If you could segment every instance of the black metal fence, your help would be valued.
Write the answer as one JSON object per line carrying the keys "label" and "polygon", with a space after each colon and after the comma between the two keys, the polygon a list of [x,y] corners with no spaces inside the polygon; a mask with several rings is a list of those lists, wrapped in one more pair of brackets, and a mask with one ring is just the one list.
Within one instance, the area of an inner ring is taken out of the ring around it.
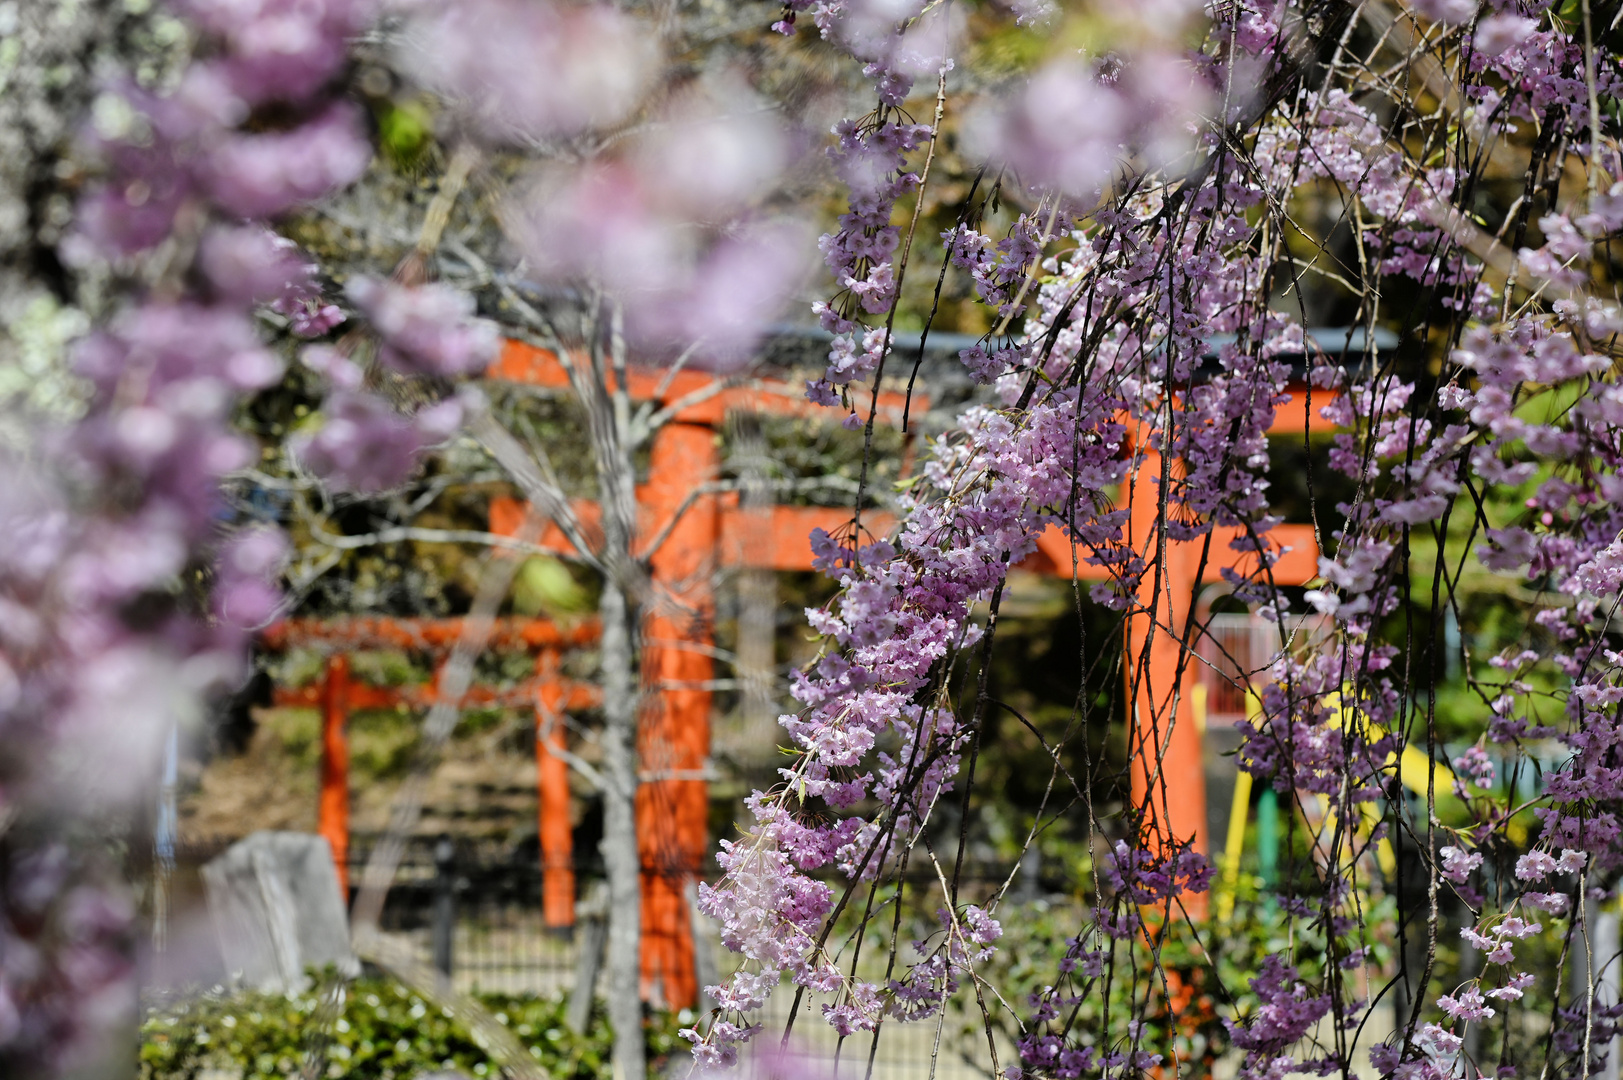
{"label": "black metal fence", "polygon": [[[566,994],[572,987],[579,958],[575,933],[546,928],[542,914],[542,873],[533,846],[415,837],[406,847],[382,913],[380,928],[414,944],[420,960],[448,974],[459,989],[554,995]],[[353,837],[349,857],[351,882],[359,882],[377,837]]]}

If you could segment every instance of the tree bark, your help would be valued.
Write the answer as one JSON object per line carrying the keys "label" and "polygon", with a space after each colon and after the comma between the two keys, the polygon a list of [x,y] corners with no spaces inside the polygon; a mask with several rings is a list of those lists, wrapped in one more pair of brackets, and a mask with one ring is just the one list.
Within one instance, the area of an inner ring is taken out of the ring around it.
{"label": "tree bark", "polygon": [[604,830],[600,848],[609,885],[608,1008],[615,1035],[613,1057],[616,1080],[643,1080],[646,1068],[640,995],[640,877],[634,805],[637,784],[636,735],[637,704],[632,655],[634,609],[617,581],[606,579],[601,601],[601,672],[604,708],[602,741]]}

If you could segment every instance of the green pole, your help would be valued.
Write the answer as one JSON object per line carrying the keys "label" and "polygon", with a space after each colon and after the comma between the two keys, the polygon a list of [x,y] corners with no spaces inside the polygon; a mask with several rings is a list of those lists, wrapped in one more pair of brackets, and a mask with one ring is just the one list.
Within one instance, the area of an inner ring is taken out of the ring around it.
{"label": "green pole", "polygon": [[1264,890],[1272,890],[1276,887],[1279,841],[1279,815],[1277,794],[1273,786],[1264,786],[1259,796],[1257,814],[1259,866]]}

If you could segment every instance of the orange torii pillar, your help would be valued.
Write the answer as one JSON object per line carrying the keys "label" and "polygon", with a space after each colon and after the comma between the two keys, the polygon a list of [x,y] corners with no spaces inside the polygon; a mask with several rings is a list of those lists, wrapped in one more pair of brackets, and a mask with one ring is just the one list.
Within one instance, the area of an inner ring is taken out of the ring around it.
{"label": "orange torii pillar", "polygon": [[574,926],[575,920],[575,884],[567,765],[559,755],[564,749],[563,715],[567,705],[566,687],[557,677],[557,656],[550,650],[543,650],[536,659],[536,674],[543,680],[537,693],[535,754],[537,767],[539,844],[543,876],[542,895],[544,924],[550,929],[560,930]]}
{"label": "orange torii pillar", "polygon": [[[1217,527],[1206,537],[1185,541],[1166,540],[1163,551],[1156,533],[1164,458],[1154,447],[1142,444],[1136,448],[1140,464],[1130,490],[1124,487],[1123,496],[1129,500],[1130,543],[1148,564],[1135,596],[1136,609],[1126,620],[1125,680],[1130,704],[1128,742],[1132,799],[1143,814],[1139,836],[1148,850],[1166,851],[1188,843],[1195,852],[1208,854],[1203,736],[1195,715],[1193,694],[1201,661],[1194,655],[1199,627],[1189,635],[1190,655],[1184,655],[1183,641],[1193,599],[1203,581],[1230,567],[1244,576],[1257,571],[1257,553],[1233,546],[1247,535],[1238,527]],[[1277,585],[1304,585],[1316,578],[1319,550],[1312,525],[1277,525],[1267,534],[1274,553],[1268,577]],[[1281,410],[1269,434],[1289,434],[1304,431],[1305,419]],[[1182,900],[1189,914],[1198,919],[1206,914],[1207,894],[1186,894]],[[1056,565],[1064,554],[1045,535],[1038,548]],[[1182,464],[1174,460],[1168,469],[1168,479],[1178,479]],[[1207,552],[1204,570],[1196,580],[1203,549]]]}
{"label": "orange torii pillar", "polygon": [[[1194,562],[1203,542],[1177,542],[1157,535],[1164,457],[1148,444],[1137,447],[1140,464],[1130,490],[1129,525],[1131,546],[1148,564],[1138,586],[1134,613],[1127,618],[1124,666],[1129,697],[1128,740],[1132,802],[1142,813],[1139,837],[1148,851],[1168,851],[1190,842],[1192,850],[1205,855],[1208,846],[1202,733],[1196,725],[1192,698],[1198,660],[1182,654],[1183,631],[1197,585]],[[1192,917],[1205,915],[1206,895],[1190,893],[1181,900]],[[1176,478],[1178,463],[1173,461],[1169,478]]]}
{"label": "orange torii pillar", "polygon": [[317,831],[330,845],[337,872],[341,894],[348,903],[349,793],[348,786],[349,750],[347,736],[347,724],[349,701],[349,658],[341,652],[328,657],[321,693],[322,721],[322,758]]}
{"label": "orange torii pillar", "polygon": [[687,890],[701,868],[708,844],[708,793],[703,771],[709,754],[713,669],[711,624],[720,514],[715,496],[701,496],[681,510],[695,486],[713,479],[720,464],[715,430],[707,425],[672,421],[658,431],[652,445],[648,483],[641,494],[645,538],[658,536],[677,511],[683,514],[649,561],[654,590],[645,609],[642,672],[645,708],[638,735],[641,778],[636,801],[642,881],[642,971],[644,996],[652,998],[657,989],[671,1008],[695,1007],[698,994]]}

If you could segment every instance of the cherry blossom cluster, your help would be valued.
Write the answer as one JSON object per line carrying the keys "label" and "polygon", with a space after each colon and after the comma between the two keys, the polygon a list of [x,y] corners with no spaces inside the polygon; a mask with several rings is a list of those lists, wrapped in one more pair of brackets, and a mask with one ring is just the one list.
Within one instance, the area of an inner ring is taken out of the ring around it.
{"label": "cherry blossom cluster", "polygon": [[[724,842],[720,862],[727,876],[717,886],[701,886],[701,907],[721,923],[723,941],[749,961],[716,995],[726,1006],[728,1026],[688,1032],[701,1062],[729,1061],[745,1028],[730,1012],[758,1006],[786,974],[799,985],[830,998],[824,1014],[841,1031],[872,1030],[883,1018],[912,1019],[934,1012],[976,954],[998,937],[997,922],[973,907],[950,916],[943,939],[920,951],[923,959],[881,986],[846,974],[821,940],[821,929],[835,902],[832,888],[809,874],[830,863],[852,884],[889,880],[899,871],[957,773],[967,731],[961,721],[939,704],[945,660],[981,634],[970,618],[974,606],[999,586],[1007,567],[1035,549],[1035,537],[1073,501],[1073,469],[1097,477],[1100,489],[1120,478],[1121,425],[1115,422],[1116,399],[1081,400],[1074,391],[1059,391],[1013,422],[1002,409],[971,409],[959,434],[942,442],[924,472],[930,492],[910,497],[907,522],[896,539],[859,545],[820,533],[813,538],[819,565],[845,586],[833,604],[806,613],[828,644],[824,657],[794,682],[803,712],[782,719],[802,755],[779,788],[754,794],[747,803],[756,820],[740,839]],[[870,798],[888,809],[875,817],[848,812]],[[833,819],[807,814],[812,799],[839,812]]]}
{"label": "cherry blossom cluster", "polygon": [[[1586,294],[1592,247],[1619,230],[1614,190],[1604,187],[1567,211],[1534,218],[1543,243],[1520,247],[1511,281],[1524,289],[1554,292],[1547,305],[1509,309],[1481,279],[1483,265],[1440,240],[1436,226],[1458,178],[1442,169],[1408,169],[1376,132],[1369,111],[1336,91],[1310,103],[1325,123],[1303,135],[1259,140],[1267,161],[1336,178],[1363,207],[1370,250],[1386,270],[1439,288],[1468,321],[1449,358],[1434,406],[1415,400],[1416,385],[1390,374],[1355,379],[1328,362],[1315,383],[1341,391],[1319,413],[1340,428],[1331,463],[1369,491],[1348,517],[1335,554],[1320,560],[1324,585],[1305,596],[1313,607],[1336,620],[1344,634],[1337,646],[1305,661],[1281,659],[1258,725],[1246,724],[1245,766],[1283,789],[1318,791],[1349,803],[1372,798],[1394,772],[1395,730],[1404,710],[1391,669],[1398,652],[1376,642],[1380,621],[1398,608],[1400,552],[1409,534],[1472,512],[1461,501],[1512,497],[1526,507],[1521,520],[1485,523],[1472,552],[1487,569],[1544,585],[1529,621],[1558,644],[1489,658],[1505,679],[1489,693],[1488,738],[1514,756],[1532,740],[1557,739],[1571,755],[1542,785],[1540,846],[1516,859],[1512,887],[1497,876],[1500,913],[1490,915],[1482,879],[1487,842],[1509,821],[1508,809],[1467,789],[1491,789],[1497,772],[1481,745],[1456,758],[1456,788],[1472,807],[1479,824],[1438,849],[1434,873],[1483,919],[1463,934],[1503,975],[1471,982],[1437,999],[1442,1024],[1429,1024],[1384,1051],[1376,1066],[1406,1075],[1449,1075],[1455,1068],[1462,1026],[1493,1017],[1495,1005],[1522,999],[1534,976],[1514,968],[1514,943],[1543,929],[1528,914],[1579,920],[1584,896],[1606,894],[1598,876],[1623,862],[1615,807],[1618,775],[1608,755],[1621,737],[1615,710],[1618,655],[1607,646],[1603,622],[1623,587],[1616,571],[1618,420],[1610,414],[1614,362],[1600,344],[1623,328],[1615,305]],[[1563,30],[1534,30],[1535,22],[1508,10],[1485,18],[1477,31],[1475,69],[1493,76],[1476,86],[1478,137],[1488,139],[1533,116],[1563,115],[1576,132],[1589,125],[1580,49]],[[1554,723],[1525,677],[1540,662],[1564,676],[1566,724]],[[1571,392],[1571,412],[1524,408],[1530,397]],[[1584,1002],[1576,1027],[1610,1031],[1604,1009]],[[1595,76],[1598,85],[1613,85],[1617,66],[1609,62]]]}
{"label": "cherry blossom cluster", "polygon": [[[884,1019],[927,1015],[954,986],[970,956],[920,949],[926,959],[884,987],[845,974],[820,941],[837,896],[820,885],[791,886],[785,866],[807,873],[830,863],[851,883],[884,881],[898,873],[943,791],[952,783],[968,732],[960,719],[936,706],[942,669],[954,652],[979,640],[969,612],[999,587],[1008,566],[1033,550],[1036,533],[1054,523],[1068,530],[1084,559],[1112,573],[1098,595],[1120,606],[1128,605],[1147,562],[1124,538],[1125,513],[1096,497],[1134,472],[1127,418],[1147,445],[1172,445],[1186,430],[1210,423],[1199,410],[1216,409],[1245,426],[1265,431],[1284,379],[1276,365],[1247,363],[1232,353],[1228,373],[1168,418],[1156,407],[1159,386],[1188,379],[1203,357],[1203,335],[1212,325],[1264,332],[1277,324],[1249,312],[1242,283],[1252,266],[1210,256],[1193,243],[1170,242],[1153,227],[1159,204],[1140,199],[1077,236],[1078,245],[1035,290],[1026,343],[996,376],[1006,407],[974,407],[960,418],[960,432],[936,445],[897,537],[861,545],[820,534],[812,541],[820,566],[844,586],[831,607],[807,611],[812,627],[824,635],[828,650],[794,685],[803,710],[781,721],[804,754],[778,788],[752,796],[753,828],[723,846],[724,881],[702,892],[702,904],[723,926],[723,941],[746,957],[747,995],[725,986],[717,1000],[757,1005],[781,976],[832,998],[823,1011],[842,1033],[871,1029]],[[1197,852],[1161,853],[1142,847],[1122,842],[1105,882],[1131,905],[1205,890],[1212,870]],[[1266,484],[1254,448],[1237,472],[1236,492],[1191,517],[1193,536],[1220,522],[1247,521],[1264,533],[1270,525],[1249,492]],[[1088,305],[1106,296],[1120,306],[1122,327],[1106,331],[1097,374],[1080,393],[1062,379],[1078,362],[1089,326]],[[727,1027],[690,1032],[701,1062],[725,1062],[746,1026],[727,1012]],[[1240,213],[1255,197],[1203,199],[1200,213],[1239,235]],[[879,814],[828,818],[806,814],[809,800],[843,810],[877,799]],[[1162,310],[1162,284],[1170,275],[1188,305]],[[977,267],[983,246],[965,235],[956,256]],[[1034,258],[1025,230],[1006,251],[1022,264]],[[989,286],[1003,303],[1024,267]],[[785,902],[774,918],[763,918],[757,902],[774,894]],[[1108,930],[1129,935],[1137,917],[1128,910]],[[1082,1053],[1047,1040],[1032,1052]],[[1023,389],[1036,378],[1047,384],[1033,398]],[[825,322],[842,317],[826,304],[817,306]]]}
{"label": "cherry blossom cluster", "polygon": [[1207,891],[1213,872],[1211,865],[1200,853],[1188,850],[1162,856],[1149,850],[1132,848],[1123,840],[1118,840],[1113,851],[1100,865],[1099,878],[1114,891],[1123,894],[1134,905],[1155,905],[1186,892],[1197,893]]}
{"label": "cherry blossom cluster", "polygon": [[1018,312],[1017,298],[1041,253],[1047,238],[1042,235],[1042,225],[1033,214],[1023,214],[1014,222],[1005,238],[995,243],[980,231],[963,226],[953,227],[942,234],[952,265],[971,274],[978,297],[996,310],[1001,318],[1010,318]]}
{"label": "cherry blossom cluster", "polygon": [[1260,1078],[1297,1070],[1297,1062],[1286,1053],[1331,1009],[1330,997],[1315,993],[1297,978],[1297,970],[1277,955],[1266,957],[1258,974],[1248,981],[1259,1002],[1257,1009],[1244,1026],[1229,1022],[1234,1045],[1247,1053],[1241,1074],[1249,1078]]}
{"label": "cherry blossom cluster", "polygon": [[839,177],[850,192],[848,210],[839,219],[839,228],[818,241],[827,265],[842,290],[833,303],[817,302],[812,307],[823,328],[835,334],[826,375],[808,385],[808,398],[821,404],[834,404],[839,388],[868,378],[878,368],[889,345],[889,332],[883,327],[865,327],[857,321],[860,314],[887,313],[896,301],[895,256],[901,232],[890,220],[897,200],[918,186],[919,176],[907,168],[907,155],[929,138],[930,127],[903,121],[882,111],[863,121],[842,121],[836,130],[838,141],[831,150]]}
{"label": "cherry blossom cluster", "polygon": [[[114,316],[75,346],[71,362],[87,393],[83,414],[67,425],[38,420],[30,454],[8,461],[1,511],[13,540],[0,555],[0,727],[8,748],[0,768],[0,817],[12,825],[0,882],[0,1071],[77,1068],[97,1059],[132,998],[131,902],[70,839],[78,825],[124,810],[151,792],[161,747],[175,724],[197,724],[208,701],[240,681],[250,633],[278,613],[285,541],[261,525],[233,528],[219,492],[223,476],[260,460],[260,449],[230,429],[236,404],[284,378],[284,356],[266,344],[273,324],[304,340],[326,336],[346,319],[325,295],[313,264],[263,224],[357,180],[373,156],[362,116],[339,87],[351,40],[377,16],[368,0],[315,0],[297,4],[177,4],[203,36],[195,58],[165,92],[119,83],[106,89],[85,142],[101,164],[60,253],[69,266],[106,265],[130,287]],[[323,345],[312,354],[339,386],[306,459],[362,487],[397,484],[427,441],[445,438],[457,421],[440,409],[407,418],[360,390],[359,368]],[[391,362],[414,373],[460,374],[488,362],[495,339],[459,296],[356,283],[355,300],[375,322]]]}
{"label": "cherry blossom cluster", "polygon": [[[1616,57],[1586,53],[1574,23],[1533,4],[1412,3],[1399,22],[1459,58],[1460,85],[1449,102],[1474,145],[1489,147],[1527,127],[1598,175],[1587,194],[1506,223],[1497,244],[1458,218],[1478,168],[1469,154],[1414,159],[1369,94],[1333,78],[1274,93],[1308,28],[1288,5],[1213,4],[1207,48],[1191,57],[1143,30],[1132,53],[1054,60],[997,101],[968,109],[972,145],[1031,188],[1028,208],[1001,238],[964,222],[942,234],[947,256],[1007,333],[961,354],[1002,405],[967,412],[962,437],[940,441],[892,539],[818,538],[823,564],[843,587],[829,607],[808,613],[826,651],[796,684],[802,711],[782,721],[804,754],[778,788],[754,796],[755,826],[727,849],[726,876],[705,898],[746,957],[756,1005],[783,974],[834,999],[825,1011],[843,1034],[898,1016],[906,979],[882,988],[841,973],[822,944],[842,903],[839,884],[774,921],[745,904],[781,866],[837,869],[817,881],[879,882],[898,871],[974,734],[971,712],[940,709],[938,671],[979,636],[959,605],[985,602],[1039,524],[1052,520],[1074,539],[1079,560],[1108,570],[1092,596],[1133,615],[1163,542],[1199,542],[1219,527],[1238,528],[1251,572],[1223,571],[1232,593],[1282,630],[1305,609],[1330,630],[1285,652],[1251,680],[1261,708],[1241,725],[1240,766],[1305,806],[1314,799],[1342,823],[1390,803],[1416,723],[1409,662],[1386,628],[1414,590],[1406,562],[1416,536],[1444,535],[1488,499],[1514,498],[1525,514],[1482,521],[1460,552],[1538,595],[1529,625],[1557,645],[1492,656],[1485,739],[1454,758],[1454,789],[1477,823],[1437,842],[1428,871],[1481,916],[1466,935],[1495,972],[1438,998],[1430,1014],[1372,1054],[1382,1072],[1419,1077],[1458,1076],[1463,1028],[1526,996],[1533,975],[1515,968],[1515,943],[1582,914],[1584,897],[1605,896],[1623,857],[1617,806],[1623,658],[1606,629],[1623,591],[1622,492],[1616,479],[1623,443],[1612,347],[1623,313],[1590,291],[1592,253],[1623,226],[1612,122],[1590,103],[1620,86]],[[883,107],[873,118],[840,128],[842,175],[853,192],[852,211],[822,243],[840,293],[814,309],[837,340],[811,399],[834,405],[839,389],[874,376],[890,343],[898,242],[890,205],[912,183],[901,141],[853,178],[850,165],[899,99],[875,44],[903,37],[921,10],[913,5],[791,2],[782,29],[803,14],[867,65]],[[1435,389],[1352,350],[1328,355],[1268,298],[1281,284],[1280,212],[1301,192],[1330,192],[1346,206],[1363,273],[1423,290],[1457,321]],[[1230,1023],[1248,1078],[1344,1067],[1298,1049],[1325,1020],[1352,1031],[1369,1004],[1347,998],[1344,974],[1369,963],[1353,889],[1393,830],[1386,820],[1317,838],[1322,904],[1280,897],[1281,909],[1350,944],[1343,961],[1303,975],[1276,957],[1250,983],[1255,1003]],[[1278,588],[1267,431],[1287,406],[1334,439],[1329,462],[1358,486],[1359,498],[1336,508],[1344,525],[1323,537],[1318,580],[1302,593]],[[1078,937],[1050,991],[1032,998],[1017,1076],[1125,1075],[1154,1064],[1050,1024],[1084,989],[1060,984],[1102,962]],[[1536,846],[1496,879],[1494,914],[1483,887],[1490,842],[1512,817],[1491,750],[1510,759],[1544,738],[1564,743],[1569,759],[1541,783]],[[1158,903],[1207,884],[1200,857],[1123,838],[1099,869],[1101,887],[1136,904]],[[1153,540],[1124,538],[1125,509],[1091,495],[1116,482],[1165,503]],[[1040,438],[1058,409],[1072,417],[1070,493],[1044,505],[1053,448]],[[1587,1001],[1563,1014],[1562,1042],[1612,1037],[1609,1007]],[[693,1037],[702,1061],[726,1057],[742,1022]],[[1137,914],[1095,912],[1096,934],[1131,940]],[[1290,358],[1308,357],[1308,403],[1295,398]],[[874,812],[828,820],[806,804],[853,809],[870,798]],[[936,988],[952,986],[969,954],[930,972]],[[1177,467],[1159,474],[1141,468],[1150,450],[1176,457]],[[978,534],[938,530],[973,506]],[[1007,492],[1027,511],[991,514],[990,494]],[[1533,670],[1564,679],[1553,709]],[[1108,462],[1082,454],[1099,445],[1115,449]]]}

